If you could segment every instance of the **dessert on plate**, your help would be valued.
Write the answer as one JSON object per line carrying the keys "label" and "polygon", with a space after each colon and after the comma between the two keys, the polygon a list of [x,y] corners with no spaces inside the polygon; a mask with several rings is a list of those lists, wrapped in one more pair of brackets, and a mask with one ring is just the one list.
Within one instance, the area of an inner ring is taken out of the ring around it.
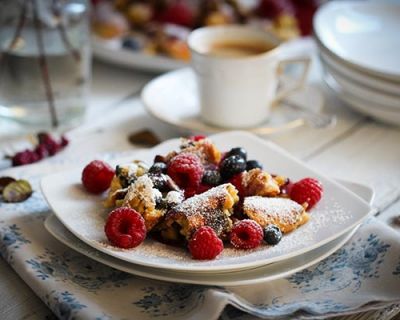
{"label": "dessert on plate", "polygon": [[194,259],[214,259],[223,251],[225,245],[241,250],[253,249],[263,245],[267,251],[269,245],[277,245],[281,239],[283,234],[291,232],[300,227],[312,218],[309,212],[320,200],[323,192],[322,185],[314,178],[304,178],[294,183],[287,177],[266,171],[258,160],[249,160],[246,149],[236,147],[226,151],[220,151],[214,143],[205,136],[196,136],[188,138],[182,138],[179,150],[171,150],[168,154],[157,155],[151,165],[138,160],[125,164],[119,164],[114,171],[107,163],[96,160],[86,166],[82,174],[82,182],[87,191],[94,193],[101,193],[109,189],[104,204],[107,208],[113,208],[105,222],[105,234],[112,245],[127,249],[136,247],[148,236],[158,241],[171,245],[186,247]]}

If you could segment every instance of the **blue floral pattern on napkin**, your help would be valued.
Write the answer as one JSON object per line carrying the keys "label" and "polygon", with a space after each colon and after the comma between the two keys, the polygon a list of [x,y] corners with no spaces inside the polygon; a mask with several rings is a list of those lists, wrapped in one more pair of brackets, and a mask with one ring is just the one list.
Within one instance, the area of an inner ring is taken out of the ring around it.
{"label": "blue floral pattern on napkin", "polygon": [[[200,318],[209,305],[220,304],[220,311],[230,303],[235,307],[227,307],[223,315],[223,319],[238,319],[246,313],[263,317],[286,316],[293,314],[309,315],[333,314],[371,308],[378,297],[389,303],[400,299],[400,257],[400,236],[374,219],[361,226],[351,241],[333,255],[313,266],[284,279],[274,281],[258,286],[257,301],[246,300],[240,295],[253,294],[253,286],[247,286],[238,290],[239,299],[233,299],[234,294],[228,289],[191,285],[181,285],[140,278],[105,266],[67,248],[61,244],[44,230],[43,221],[51,213],[39,189],[38,182],[39,175],[32,176],[26,175],[25,178],[31,181],[34,189],[33,195],[25,202],[17,204],[0,204],[0,253],[31,286],[35,291],[60,319],[97,319],[102,320],[135,318],[140,319],[160,318],[165,319],[185,319],[190,314],[196,313]],[[384,280],[394,288],[383,287],[379,284]],[[285,288],[284,294],[275,292],[275,288]],[[376,290],[370,299],[368,294],[372,287]]]}
{"label": "blue floral pattern on napkin", "polygon": [[207,288],[205,287],[189,285],[178,285],[162,286],[157,287],[151,286],[140,289],[144,292],[144,297],[132,303],[140,308],[141,308],[143,313],[147,313],[153,317],[167,316],[173,314],[177,316],[182,316],[190,312],[195,308],[202,304],[204,300],[204,293]]}
{"label": "blue floral pattern on napkin", "polygon": [[399,275],[400,277],[400,256],[398,262],[398,263],[394,271],[393,270],[393,275]]}
{"label": "blue floral pattern on napkin", "polygon": [[59,319],[76,319],[78,312],[84,308],[87,308],[87,306],[81,303],[75,298],[73,294],[67,291],[62,292],[58,292],[53,289],[50,293],[45,295],[43,300],[49,308],[50,307],[55,314]]}
{"label": "blue floral pattern on napkin", "polygon": [[27,239],[22,233],[20,229],[16,224],[6,225],[4,221],[0,221],[1,224],[3,224],[1,231],[0,254],[9,264],[13,264],[13,255],[16,250],[20,248],[21,245],[31,243],[31,241]]}
{"label": "blue floral pattern on napkin", "polygon": [[370,234],[366,237],[358,238],[347,245],[321,262],[313,269],[306,269],[291,276],[287,279],[294,284],[294,288],[298,288],[303,292],[318,291],[322,288],[326,291],[339,291],[347,287],[351,287],[353,292],[356,292],[360,287],[364,279],[371,278],[379,278],[380,265],[384,262],[384,258],[390,246],[383,241],[375,234]]}
{"label": "blue floral pattern on napkin", "polygon": [[102,289],[113,287],[119,287],[126,286],[129,284],[125,281],[133,276],[99,264],[79,254],[74,253],[68,250],[62,253],[56,253],[46,248],[44,253],[32,259],[26,261],[36,272],[37,277],[42,280],[45,280],[51,277],[56,281],[62,281],[60,282],[70,281],[81,287],[86,289],[91,292],[97,292]]}

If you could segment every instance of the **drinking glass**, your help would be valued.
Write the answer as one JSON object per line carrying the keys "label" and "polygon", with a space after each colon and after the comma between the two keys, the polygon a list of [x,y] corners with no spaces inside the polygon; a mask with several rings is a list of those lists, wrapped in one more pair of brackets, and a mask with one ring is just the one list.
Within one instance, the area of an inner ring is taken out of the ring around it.
{"label": "drinking glass", "polygon": [[54,128],[75,125],[82,121],[87,103],[90,77],[89,9],[87,0],[0,0],[0,116],[15,120],[26,125]]}

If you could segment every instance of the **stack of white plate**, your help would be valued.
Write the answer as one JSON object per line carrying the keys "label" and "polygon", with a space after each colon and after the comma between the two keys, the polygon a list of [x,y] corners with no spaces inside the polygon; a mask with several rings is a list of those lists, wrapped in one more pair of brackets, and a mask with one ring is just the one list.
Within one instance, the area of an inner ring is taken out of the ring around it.
{"label": "stack of white plate", "polygon": [[320,50],[320,56],[324,69],[324,78],[327,84],[343,101],[356,110],[388,123],[400,125],[400,5],[381,2],[364,2],[336,1],[325,4],[319,9],[314,18],[314,32],[317,44]]}

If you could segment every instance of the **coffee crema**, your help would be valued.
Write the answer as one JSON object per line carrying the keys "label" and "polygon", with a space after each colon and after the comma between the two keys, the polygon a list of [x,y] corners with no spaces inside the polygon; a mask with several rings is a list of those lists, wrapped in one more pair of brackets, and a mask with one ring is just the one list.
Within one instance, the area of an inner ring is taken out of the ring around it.
{"label": "coffee crema", "polygon": [[271,50],[275,48],[274,44],[270,44],[263,42],[255,42],[257,41],[252,42],[226,41],[220,41],[222,42],[217,42],[210,45],[203,53],[213,56],[220,57],[244,57],[256,55],[264,53]]}

